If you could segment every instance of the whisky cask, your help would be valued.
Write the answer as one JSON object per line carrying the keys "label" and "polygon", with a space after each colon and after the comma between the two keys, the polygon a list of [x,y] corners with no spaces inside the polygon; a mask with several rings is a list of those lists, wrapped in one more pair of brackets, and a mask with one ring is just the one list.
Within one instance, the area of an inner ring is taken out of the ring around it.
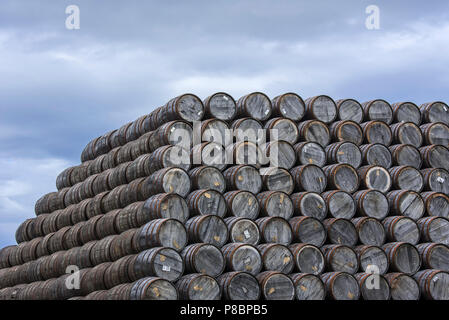
{"label": "whisky cask", "polygon": [[254,195],[260,192],[262,188],[262,179],[258,171],[255,167],[247,165],[237,165],[229,168],[223,172],[224,178],[225,176],[226,186],[228,191],[237,190],[242,190],[252,192]]}
{"label": "whisky cask", "polygon": [[141,251],[148,248],[160,246],[161,247],[168,247],[180,251],[184,248],[187,243],[187,237],[186,230],[188,227],[187,222],[185,227],[180,221],[173,219],[157,219],[149,222],[138,229],[135,234],[134,241],[137,251]]}
{"label": "whisky cask", "polygon": [[190,122],[199,121],[203,118],[204,114],[204,107],[202,101],[196,96],[192,94],[187,93],[172,99],[163,106],[158,110],[151,113],[150,118],[154,119],[154,125],[150,130],[155,130],[156,128],[169,121],[176,120],[182,120]]}
{"label": "whisky cask", "polygon": [[446,218],[449,218],[449,197],[442,193],[435,192],[429,191],[431,192],[426,192],[420,193],[424,201],[425,205],[426,212],[428,216],[438,216]]}
{"label": "whisky cask", "polygon": [[362,216],[372,217],[380,220],[384,218],[388,215],[389,211],[389,203],[387,198],[384,194],[379,191],[375,190],[361,190],[353,194],[354,199],[356,202],[358,210],[358,213]]}
{"label": "whisky cask", "polygon": [[285,141],[280,140],[278,141],[273,141],[269,142],[261,147],[260,149],[263,155],[262,159],[266,160],[261,160],[257,163],[264,163],[268,162],[269,167],[276,167],[283,168],[288,170],[295,166],[296,160],[296,153],[291,144]]}
{"label": "whisky cask", "polygon": [[347,164],[334,164],[327,166],[323,167],[323,170],[326,175],[328,183],[330,188],[345,191],[349,193],[353,193],[358,189],[359,185],[359,177],[356,170],[351,165]]}
{"label": "whisky cask", "polygon": [[327,267],[325,268],[328,270],[340,272],[346,272],[351,274],[355,274],[359,268],[358,258],[356,253],[350,246],[331,244],[333,245],[325,245],[321,247],[323,253],[325,258]]}
{"label": "whisky cask", "polygon": [[308,165],[303,165],[292,168],[290,171],[295,182],[297,192],[298,191],[309,191],[313,192],[322,193],[326,189],[327,183],[327,179],[325,174],[323,170],[319,167],[311,164],[306,164]]}
{"label": "whisky cask", "polygon": [[388,193],[387,196],[389,200],[390,208],[391,213],[400,216],[405,216],[410,218],[416,220],[420,218],[424,215],[425,211],[425,206],[424,201],[419,193],[409,190],[396,190]]}
{"label": "whisky cask", "polygon": [[330,132],[327,126],[324,122],[317,120],[306,120],[308,121],[299,122],[298,127],[301,141],[312,142],[317,143],[323,147],[327,146],[330,142],[331,139]]}
{"label": "whisky cask", "polygon": [[185,225],[188,235],[189,243],[206,243],[214,245],[218,247],[222,247],[226,243],[228,239],[228,230],[226,224],[222,218],[218,216],[214,215],[202,215],[191,218],[187,221]]}
{"label": "whisky cask", "polygon": [[269,271],[277,271],[282,273],[287,274],[291,273],[295,265],[294,259],[293,255],[287,246],[280,244],[272,243],[267,244],[261,244],[257,246],[257,248],[261,255],[263,264],[263,269]]}
{"label": "whisky cask", "polygon": [[320,144],[313,142],[301,142],[294,145],[293,147],[296,153],[296,157],[300,164],[304,165],[307,164],[314,164],[322,168],[326,163],[326,153],[324,149]]}
{"label": "whisky cask", "polygon": [[255,301],[260,299],[261,293],[260,287],[256,277],[247,272],[239,271],[232,272],[228,272],[218,277],[217,280],[221,288],[222,294],[222,298],[226,300],[250,300]]}
{"label": "whisky cask", "polygon": [[337,115],[337,107],[333,99],[328,96],[320,95],[309,98],[305,100],[306,114],[307,118],[312,119],[316,119],[321,121],[325,123],[331,123],[336,119]]}
{"label": "whisky cask", "polygon": [[293,255],[296,269],[298,272],[317,275],[322,273],[325,268],[325,260],[323,254],[318,247],[310,244],[298,243],[290,244],[289,248]]}
{"label": "whisky cask", "polygon": [[246,117],[247,118],[243,118],[237,119],[231,124],[231,128],[233,131],[234,136],[236,141],[248,141],[256,143],[261,143],[266,141],[266,133],[261,123],[255,119]]}
{"label": "whisky cask", "polygon": [[248,218],[246,219],[255,220],[259,216],[260,206],[256,196],[250,192],[241,190],[234,191],[230,191],[224,194],[224,197],[227,203],[228,209],[228,214],[237,217]]}
{"label": "whisky cask", "polygon": [[213,119],[203,120],[200,127],[201,141],[204,142],[215,142],[221,145],[226,146],[232,143],[233,139],[232,134],[228,125],[225,121],[214,118]]}
{"label": "whisky cask", "polygon": [[293,234],[293,238],[295,242],[302,243],[306,243],[314,245],[320,247],[325,243],[327,237],[326,230],[323,224],[317,219],[312,217],[298,216],[290,219],[289,223],[292,229]]}
{"label": "whisky cask", "polygon": [[361,293],[361,298],[364,300],[390,300],[391,293],[388,281],[383,277],[385,276],[369,273],[358,273],[353,276],[358,280],[359,284]]}
{"label": "whisky cask", "polygon": [[285,219],[288,219],[292,217],[294,209],[293,203],[289,195],[281,191],[266,191],[258,194],[257,197],[261,210],[260,212],[262,216],[281,217]]}
{"label": "whisky cask", "polygon": [[226,214],[227,209],[226,202],[222,194],[215,190],[211,189],[202,189],[191,192],[187,197],[186,201],[190,210],[191,215],[207,215],[209,214],[224,217]]}
{"label": "whisky cask", "polygon": [[398,166],[388,169],[392,180],[392,184],[395,189],[400,190],[411,190],[416,192],[420,192],[424,186],[424,182],[423,177],[419,170],[411,166]]}
{"label": "whisky cask", "polygon": [[385,122],[374,120],[366,122],[360,124],[363,130],[364,136],[364,142],[367,144],[374,144],[378,143],[383,145],[388,146],[392,143],[393,135],[392,137],[392,132],[389,126]]}
{"label": "whisky cask", "polygon": [[393,165],[393,161],[391,153],[389,149],[385,146],[381,144],[366,144],[359,147],[362,155],[362,164],[367,165],[374,165],[381,166],[387,169]]}
{"label": "whisky cask", "polygon": [[225,266],[225,260],[223,255],[221,251],[216,247],[210,244],[202,243],[195,243],[197,244],[192,244],[185,247],[181,254],[183,261],[184,259],[186,273],[200,273],[208,275],[212,277],[216,277],[223,273]]}
{"label": "whisky cask", "polygon": [[400,145],[395,145],[388,147],[391,152],[394,166],[411,166],[419,170],[422,165],[422,159],[419,150],[415,147],[411,145],[402,144]]}
{"label": "whisky cask", "polygon": [[252,220],[240,217],[229,217],[225,219],[229,233],[229,238],[230,242],[246,243],[250,244],[255,245],[259,244],[261,237],[259,229],[257,224]]}
{"label": "whisky cask", "polygon": [[231,271],[242,271],[247,272],[253,275],[259,274],[263,267],[262,257],[256,247],[248,244],[240,243],[229,243],[224,246],[221,249],[226,262],[226,270]]}
{"label": "whisky cask", "polygon": [[431,123],[425,124],[420,127],[423,135],[425,144],[428,145],[442,145],[449,146],[449,126],[445,124],[440,122],[435,123]]}
{"label": "whisky cask", "polygon": [[414,146],[418,148],[423,144],[423,135],[420,128],[412,122],[402,122],[391,125],[390,127],[392,131],[393,137],[393,144],[409,144]]}
{"label": "whisky cask", "polygon": [[230,121],[234,119],[237,113],[236,103],[232,96],[226,93],[222,92],[217,92],[212,95],[207,97],[203,102],[204,108],[204,114],[205,118],[215,118],[226,121]]}
{"label": "whisky cask", "polygon": [[364,115],[362,106],[359,102],[353,99],[339,99],[341,100],[336,100],[337,110],[337,118],[341,120],[350,120],[359,123],[363,122]]}
{"label": "whisky cask", "polygon": [[217,191],[221,193],[225,192],[226,188],[226,183],[223,175],[220,170],[214,167],[210,166],[200,166],[190,170],[188,173],[189,174],[192,186],[192,190],[205,189],[212,189]]}
{"label": "whisky cask", "polygon": [[193,131],[192,126],[186,121],[178,121],[173,121],[167,122],[158,127],[154,129],[155,131],[151,134],[148,133],[148,136],[144,135],[141,143],[146,144],[142,147],[148,151],[145,153],[153,152],[160,147],[167,145],[176,145],[188,150],[192,147],[193,137],[192,139]]}
{"label": "whisky cask", "polygon": [[187,173],[183,170],[179,168],[165,168],[155,172],[146,179],[144,181],[141,187],[145,189],[145,191],[148,195],[152,195],[160,193],[175,193],[183,197],[187,196],[190,191],[191,187],[190,179]]}
{"label": "whisky cask", "polygon": [[385,218],[382,222],[386,231],[387,237],[390,242],[405,242],[410,244],[415,245],[419,242],[420,238],[420,232],[418,227],[415,221],[407,217],[401,216],[390,216]]}
{"label": "whisky cask", "polygon": [[362,163],[362,154],[360,150],[356,145],[351,142],[339,142],[326,146],[326,159],[329,164],[335,163],[340,164],[348,164],[355,168],[359,168]]}
{"label": "whisky cask", "polygon": [[422,122],[425,123],[442,122],[449,126],[449,108],[447,104],[443,102],[438,101],[434,102],[425,103],[420,106],[420,110],[422,115]]}
{"label": "whisky cask", "polygon": [[431,191],[443,193],[449,196],[449,173],[447,170],[440,168],[428,168],[420,170],[424,180],[424,191]]}
{"label": "whisky cask", "polygon": [[421,243],[416,246],[421,256],[423,267],[427,269],[436,269],[444,271],[449,272],[449,248],[447,245],[436,243]]}
{"label": "whisky cask", "polygon": [[[227,165],[227,152],[224,146],[215,142],[202,142],[204,143],[194,145],[190,151],[190,160],[193,166],[210,166],[215,167],[221,171],[225,169]],[[243,151],[249,149],[243,145],[239,149],[243,154]],[[256,161],[251,158],[250,160],[246,159],[240,160],[239,161],[247,160],[245,161]],[[230,145],[229,148],[235,147],[235,145]],[[231,158],[233,161],[235,160]]]}
{"label": "whisky cask", "polygon": [[281,191],[286,193],[290,195],[294,190],[294,181],[291,175],[288,170],[282,168],[274,167],[269,168],[261,168],[260,171],[262,179],[263,186],[263,190],[270,191]]}
{"label": "whisky cask", "polygon": [[331,134],[332,141],[340,142],[347,141],[355,144],[356,145],[361,145],[363,141],[363,133],[362,129],[358,123],[350,120],[345,120],[341,121],[336,121],[329,125],[329,129]]}
{"label": "whisky cask", "polygon": [[351,219],[351,221],[354,225],[357,231],[358,237],[360,242],[364,245],[372,245],[379,246],[383,245],[386,241],[386,233],[384,228],[381,222],[375,218],[371,217],[360,217]]}
{"label": "whisky cask", "polygon": [[293,281],[286,275],[279,272],[273,271],[264,271],[256,276],[259,282],[264,300],[294,300],[295,296],[295,287]]}
{"label": "whisky cask", "polygon": [[419,107],[415,104],[411,102],[397,102],[399,103],[394,103],[391,105],[393,112],[393,121],[396,122],[411,122],[417,125],[421,125],[421,113]]}
{"label": "whisky cask", "polygon": [[172,218],[178,220],[183,223],[188,219],[190,214],[188,205],[185,199],[178,194],[170,193],[161,193],[150,197],[144,202],[139,205],[136,205],[140,203],[134,203],[122,209],[122,212],[126,210],[135,211],[136,221],[139,226],[150,221],[150,220],[157,219]]}
{"label": "whisky cask", "polygon": [[421,265],[421,258],[419,253],[415,246],[411,244],[403,242],[391,242],[382,246],[382,248],[388,256],[390,263],[390,270],[392,271],[401,272],[409,275],[413,275],[420,269]]}
{"label": "whisky cask", "polygon": [[326,290],[322,281],[319,277],[313,274],[303,273],[295,273],[288,276],[293,280],[295,286],[296,298],[301,301],[306,300],[324,300],[326,295]]}
{"label": "whisky cask", "polygon": [[389,263],[387,254],[380,247],[373,245],[360,245],[354,248],[354,250],[357,254],[361,272],[374,273],[383,275],[388,272],[389,267]]}
{"label": "whisky cask", "polygon": [[391,290],[391,300],[408,300],[415,301],[420,299],[421,294],[420,289],[418,284],[414,278],[406,274],[394,272],[395,273],[389,273],[384,275],[389,283]]}
{"label": "whisky cask", "polygon": [[392,184],[392,180],[390,174],[388,170],[380,166],[363,166],[357,170],[359,176],[361,180],[361,185],[367,189],[371,189],[381,191],[379,192],[385,193],[391,188]]}
{"label": "whisky cask", "polygon": [[300,216],[304,216],[313,217],[321,221],[326,217],[328,211],[328,207],[325,201],[318,193],[312,192],[302,192],[298,193],[291,194],[292,203],[293,201],[295,215]]}
{"label": "whisky cask", "polygon": [[391,124],[393,120],[393,112],[392,108],[389,103],[384,100],[380,99],[376,99],[362,103],[362,107],[364,111],[364,115],[365,119],[370,120],[376,120],[381,121],[388,124]]}
{"label": "whisky cask", "polygon": [[264,121],[270,118],[272,111],[272,105],[270,99],[264,94],[260,92],[254,92],[241,97],[237,102],[237,108],[238,116],[241,117],[247,116],[255,119],[259,121]]}
{"label": "whisky cask", "polygon": [[430,217],[426,217],[422,218],[417,221],[421,234],[421,238],[423,242],[429,242],[440,243],[444,244],[449,245],[449,220],[446,218],[435,216]]}
{"label": "whisky cask", "polygon": [[341,190],[331,190],[333,191],[328,191],[321,194],[322,197],[326,204],[329,213],[331,217],[338,218],[342,218],[349,219],[353,218],[356,212],[356,204],[351,194]]}
{"label": "whisky cask", "polygon": [[291,93],[286,93],[278,96],[272,99],[273,115],[275,116],[279,116],[290,119],[294,121],[300,121],[303,117],[305,113],[305,104],[302,98],[298,95],[290,92]]}
{"label": "whisky cask", "polygon": [[341,244],[349,246],[353,246],[357,243],[358,239],[358,235],[356,229],[350,220],[345,219],[341,218],[330,218],[323,220],[323,223],[326,228],[328,242],[334,244]]}
{"label": "whisky cask", "polygon": [[321,279],[325,285],[326,289],[326,295],[329,299],[334,300],[358,300],[360,297],[360,290],[358,282],[351,274],[344,272],[329,272],[321,275]]}
{"label": "whisky cask", "polygon": [[263,242],[268,243],[278,243],[286,245],[291,244],[293,236],[292,233],[292,229],[289,224],[288,221],[280,217],[263,217],[265,218],[260,218],[255,221],[258,225],[260,230]]}
{"label": "whisky cask", "polygon": [[423,165],[428,168],[432,167],[433,168],[442,168],[449,171],[449,149],[442,145],[429,145],[431,146],[426,146],[419,149],[421,155],[423,160]]}
{"label": "whisky cask", "polygon": [[178,293],[176,287],[170,282],[166,280],[156,277],[145,277],[147,278],[140,279],[133,283],[129,295],[129,300],[178,300]]}
{"label": "whisky cask", "polygon": [[428,269],[417,272],[414,276],[414,278],[418,283],[422,293],[423,297],[428,300],[449,300],[449,273],[444,271],[431,269]]}
{"label": "whisky cask", "polygon": [[285,141],[293,145],[298,141],[299,137],[299,131],[297,126],[294,121],[287,118],[278,117],[271,119],[265,123],[264,127],[270,140],[280,140]]}

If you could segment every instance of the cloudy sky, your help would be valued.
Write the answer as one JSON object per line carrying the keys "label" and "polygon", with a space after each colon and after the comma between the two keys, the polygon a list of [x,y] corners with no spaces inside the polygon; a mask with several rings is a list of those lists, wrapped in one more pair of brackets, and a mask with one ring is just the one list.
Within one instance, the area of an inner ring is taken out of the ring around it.
{"label": "cloudy sky", "polygon": [[[318,94],[327,94],[336,99],[352,97],[363,102],[375,98],[383,98],[391,102],[410,100],[418,104],[434,100],[449,101],[449,1],[356,0],[352,1],[283,1],[265,0],[143,1],[79,0],[29,1],[1,0],[0,8],[0,247],[15,243],[14,232],[22,220],[34,216],[34,203],[42,194],[56,190],[55,177],[66,167],[78,164],[81,151],[89,140],[153,110],[178,94],[192,92],[203,98],[216,91],[226,91],[236,98],[255,90],[263,91],[272,97],[288,91],[295,91],[304,98]],[[80,30],[68,30],[65,25],[67,5],[77,5],[80,10]],[[380,8],[380,30],[370,30],[365,27],[366,9],[371,4]]]}

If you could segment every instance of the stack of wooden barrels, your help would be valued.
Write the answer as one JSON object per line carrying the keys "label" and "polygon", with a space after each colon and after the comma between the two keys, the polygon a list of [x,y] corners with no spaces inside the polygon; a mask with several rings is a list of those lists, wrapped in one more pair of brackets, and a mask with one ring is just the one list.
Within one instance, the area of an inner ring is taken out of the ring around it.
{"label": "stack of wooden barrels", "polygon": [[381,99],[360,103],[353,99],[334,100],[324,95],[303,99],[295,93],[282,94],[271,100],[263,93],[253,92],[236,100],[221,91],[201,100],[191,93],[178,96],[152,112],[90,141],[81,153],[81,164],[65,169],[56,178],[56,191],[45,194],[35,203],[35,217],[24,221],[16,231],[17,244],[0,249],[0,299],[143,300],[147,299],[304,300],[420,300],[449,300],[449,107],[443,102],[426,103],[419,107],[411,102],[389,103]]}

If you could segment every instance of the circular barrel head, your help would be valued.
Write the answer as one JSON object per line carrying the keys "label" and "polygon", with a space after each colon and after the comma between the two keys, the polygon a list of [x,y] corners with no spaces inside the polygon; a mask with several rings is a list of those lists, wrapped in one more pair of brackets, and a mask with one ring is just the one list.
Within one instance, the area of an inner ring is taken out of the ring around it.
{"label": "circular barrel head", "polygon": [[308,112],[310,116],[325,123],[329,123],[335,120],[337,116],[337,110],[336,105],[332,98],[324,95],[320,95],[312,98],[307,99],[306,101]]}
{"label": "circular barrel head", "polygon": [[[315,246],[311,245],[304,245],[298,250],[294,250],[294,247],[292,250],[295,254],[294,260],[295,258],[296,268],[302,273],[306,273],[313,274],[317,275],[322,273],[325,267],[325,260],[323,255],[319,248]],[[293,248],[295,245],[292,245]]]}
{"label": "circular barrel head", "polygon": [[232,135],[230,131],[229,127],[227,123],[221,120],[217,119],[211,119],[202,122],[201,133],[201,140],[204,142],[215,142],[221,145],[226,146],[232,143]]}
{"label": "circular barrel head", "polygon": [[180,221],[173,219],[168,219],[161,224],[158,235],[160,243],[164,247],[175,248],[173,249],[179,250],[183,249],[187,243],[187,235],[186,230],[184,226]]}
{"label": "circular barrel head", "polygon": [[262,258],[258,250],[254,247],[250,245],[242,245],[237,248],[233,254],[231,269],[237,271],[244,271],[249,273],[253,275],[259,274],[261,270],[263,265]]}
{"label": "circular barrel head", "polygon": [[395,136],[399,144],[408,144],[412,145],[416,147],[420,147],[422,145],[423,141],[423,137],[420,128],[415,124],[411,122],[406,122],[408,123],[403,123],[399,124]]}
{"label": "circular barrel head", "polygon": [[387,124],[383,122],[379,121],[371,121],[373,122],[368,122],[364,129],[364,133],[367,143],[371,144],[375,144],[377,143],[382,144],[386,146],[390,146],[392,139],[392,134],[391,130]]}
{"label": "circular barrel head", "polygon": [[449,126],[443,123],[433,123],[428,129],[428,130],[425,134],[426,141],[428,145],[434,144],[437,145],[445,145],[445,146],[449,145]]}
{"label": "circular barrel head", "polygon": [[[169,248],[163,248],[155,255],[154,260],[153,267],[154,275],[161,278],[165,279],[169,281],[175,281],[181,277],[184,271],[184,263],[182,258],[180,254],[176,250]],[[147,261],[143,261],[144,264]]]}
{"label": "circular barrel head", "polygon": [[337,163],[348,164],[350,165],[355,168],[361,167],[360,166],[362,162],[362,156],[359,148],[354,144],[350,142],[346,142],[339,146],[336,156]]}
{"label": "circular barrel head", "polygon": [[421,168],[422,162],[421,156],[419,150],[415,147],[411,145],[400,145],[395,153],[394,154],[393,160],[394,158],[394,163],[399,166],[411,166],[417,169]]}
{"label": "circular barrel head", "polygon": [[193,259],[193,263],[196,271],[202,273],[208,275],[212,277],[216,277],[220,275],[223,271],[225,267],[225,261],[223,255],[219,249],[212,245],[206,244],[198,248]]}
{"label": "circular barrel head", "polygon": [[417,192],[411,191],[405,191],[403,195],[398,199],[398,205],[399,213],[404,216],[408,217],[414,220],[416,220],[420,218],[424,215],[425,211],[425,207],[424,202],[421,196]]}
{"label": "circular barrel head", "polygon": [[186,121],[192,122],[201,120],[204,114],[204,108],[201,100],[196,96],[192,94],[185,94],[177,98],[176,105],[176,109],[178,110],[178,114]]}
{"label": "circular barrel head", "polygon": [[428,180],[428,186],[430,190],[443,193],[447,195],[449,194],[449,172],[443,169],[439,168],[437,168],[430,173],[427,182]]}
{"label": "circular barrel head", "polygon": [[338,118],[341,120],[350,120],[355,122],[360,123],[363,121],[363,111],[362,107],[359,102],[353,99],[342,99],[344,100],[340,100],[336,101],[338,109]]}
{"label": "circular barrel head", "polygon": [[330,293],[334,300],[358,300],[360,296],[360,290],[359,285],[356,279],[350,274],[342,272],[336,275],[332,282],[331,288],[330,289]]}
{"label": "circular barrel head", "polygon": [[[256,278],[252,275],[248,273],[244,272],[237,272],[232,275],[223,288],[223,291],[226,292],[226,297],[230,300],[258,300],[261,294],[261,290],[258,282]],[[227,277],[227,274],[222,275]]]}
{"label": "circular barrel head", "polygon": [[190,151],[192,144],[192,138],[193,130],[190,124],[183,121],[175,121],[171,124],[167,136],[169,145],[175,145],[183,148]]}
{"label": "circular barrel head", "polygon": [[305,165],[299,178],[301,185],[305,191],[315,192],[320,193],[324,191],[327,185],[327,179],[325,174],[321,168],[317,166],[313,165]]}
{"label": "circular barrel head", "polygon": [[266,300],[293,300],[295,296],[295,287],[291,279],[287,276],[281,273],[274,273],[266,278],[262,289],[263,295]]}
{"label": "circular barrel head", "polygon": [[[373,218],[363,219],[357,226],[358,236],[361,243],[365,245],[372,245],[379,246],[384,244],[386,239],[386,233],[384,228],[382,224],[377,219]],[[355,225],[357,218],[352,221]]]}
{"label": "circular barrel head", "polygon": [[[246,114],[251,117],[257,120],[262,121],[269,119],[272,112],[272,107],[271,102],[268,97],[264,94],[259,92],[254,92],[243,97],[242,105],[243,109],[244,109]],[[239,101],[240,103],[240,98]]]}
{"label": "circular barrel head", "polygon": [[365,113],[368,119],[381,121],[386,123],[389,124],[392,122],[393,118],[393,112],[391,107],[389,103],[383,100],[379,99],[372,101],[367,104],[366,103],[362,104],[366,107],[365,112]]}
{"label": "circular barrel head", "polygon": [[227,242],[228,234],[227,226],[226,225],[222,218],[214,215],[207,215],[204,220],[198,227],[197,233],[202,242],[212,244],[219,247],[223,246]]}
{"label": "circular barrel head", "polygon": [[252,219],[252,220],[257,218],[259,214],[260,208],[257,198],[249,191],[241,191],[235,195],[231,204],[231,211],[234,216]]}
{"label": "circular barrel head", "polygon": [[285,219],[278,217],[271,217],[271,219],[266,223],[265,228],[261,230],[263,238],[266,243],[276,243],[287,244],[291,243],[292,239],[292,234],[291,227]]}
{"label": "circular barrel head", "polygon": [[276,100],[277,105],[279,111],[283,117],[290,119],[294,121],[300,121],[304,115],[305,111],[305,106],[303,101],[297,94],[291,93],[287,93],[278,97],[273,100],[273,105],[275,105],[274,101]]}
{"label": "circular barrel head", "polygon": [[449,222],[448,220],[444,218],[439,217],[430,222],[430,224],[427,228],[427,232],[431,241],[436,243],[440,243],[444,244],[449,245]]}
{"label": "circular barrel head", "polygon": [[306,141],[311,142],[315,142],[324,147],[329,144],[330,140],[330,134],[329,130],[326,125],[326,124],[320,121],[312,121],[307,125],[307,129],[305,129],[304,138]]}
{"label": "circular barrel head", "polygon": [[[359,281],[361,294],[364,300],[389,300],[391,295],[389,285],[386,279],[380,275],[372,274],[367,276],[364,281]],[[366,276],[365,273],[361,275]]]}
{"label": "circular barrel head", "polygon": [[162,183],[163,188],[166,193],[175,193],[183,197],[187,196],[190,190],[191,186],[190,179],[188,175],[184,170],[177,168],[172,168],[167,172],[166,172],[163,178]]}
{"label": "circular barrel head", "polygon": [[418,125],[421,123],[421,113],[419,109],[414,103],[410,102],[404,102],[402,103],[396,103],[392,105],[394,110],[394,116],[395,122],[412,122]]}
{"label": "circular barrel head", "polygon": [[[292,278],[295,284],[296,290],[296,298],[301,301],[306,300],[324,300],[326,295],[324,284],[318,276],[311,274],[297,274],[301,277],[296,278]],[[296,276],[294,274],[290,276]]]}
{"label": "circular barrel head", "polygon": [[290,173],[286,169],[280,168],[272,168],[268,170],[259,170],[263,176],[263,181],[265,189],[271,191],[282,191],[288,194],[292,193],[294,189],[294,181]]}
{"label": "circular barrel head", "polygon": [[351,274],[355,274],[359,268],[358,259],[356,254],[353,249],[347,246],[342,245],[337,247],[333,249],[330,255],[326,254],[327,265],[332,271],[346,272]]}
{"label": "circular barrel head", "polygon": [[363,178],[365,184],[368,189],[372,189],[377,190],[383,193],[387,192],[391,187],[392,181],[391,183],[391,178],[389,172],[385,168],[378,166],[374,166],[368,169],[365,174]]}
{"label": "circular barrel head", "polygon": [[446,195],[439,193],[437,193],[426,199],[426,206],[427,212],[429,216],[438,216],[446,218],[449,218],[449,199]]}
{"label": "circular barrel head", "polygon": [[176,300],[178,296],[176,288],[168,281],[163,279],[159,279],[154,281],[153,281],[147,286],[145,288],[140,295],[139,300]]}
{"label": "circular barrel head", "polygon": [[389,263],[387,254],[379,247],[375,246],[371,246],[363,250],[361,250],[359,254],[358,253],[360,266],[364,272],[371,273],[375,271],[383,275],[388,271],[389,267]]}
{"label": "circular barrel head", "polygon": [[[223,175],[220,170],[214,167],[202,167],[202,169],[197,175],[196,180],[196,184],[197,189],[212,189],[222,193],[226,191],[226,184]],[[191,173],[193,171],[193,170],[189,172]]]}
{"label": "circular barrel head", "polygon": [[326,231],[322,223],[318,219],[310,217],[305,218],[295,230],[295,239],[300,243],[306,243],[311,244],[317,246],[322,246],[325,241],[327,237]]}
{"label": "circular barrel head", "polygon": [[449,170],[449,149],[441,145],[435,145],[430,151],[428,155],[428,161],[431,166],[435,168],[442,168],[446,170]]}
{"label": "circular barrel head", "polygon": [[251,166],[243,166],[237,171],[235,178],[235,184],[238,190],[250,191],[254,194],[258,194],[262,187],[262,179],[257,169]]}
{"label": "circular barrel head", "polygon": [[265,123],[265,128],[268,130],[267,135],[269,135],[271,140],[280,140],[285,141],[291,144],[296,143],[299,137],[299,131],[296,123],[289,119],[283,118],[275,118]]}
{"label": "circular barrel head", "polygon": [[243,218],[235,222],[229,230],[230,236],[230,241],[240,243],[246,243],[256,245],[260,242],[260,238],[261,238],[259,229],[256,223],[248,219]]}
{"label": "circular barrel head", "polygon": [[392,300],[409,300],[414,301],[419,300],[421,295],[419,286],[417,282],[413,278],[408,275],[404,274],[397,274],[393,273],[391,274],[387,274],[386,277],[389,282],[391,290],[391,296]]}
{"label": "circular barrel head", "polygon": [[419,253],[416,248],[412,245],[407,243],[403,243],[397,247],[393,256],[392,263],[397,271],[405,273],[410,275],[415,273],[419,270],[421,263],[421,259]]}
{"label": "circular barrel head", "polygon": [[190,160],[190,156],[189,152],[185,149],[179,146],[172,146],[166,150],[163,154],[162,163],[164,168],[171,167],[178,167],[184,170],[189,170],[191,165]]}
{"label": "circular barrel head", "polygon": [[[295,146],[297,158],[301,164],[305,165],[306,164],[314,164],[320,167],[324,166],[326,163],[326,154],[323,148],[320,144],[313,142],[304,142]],[[301,146],[299,149],[299,145]]]}
{"label": "circular barrel head", "polygon": [[434,103],[430,103],[428,108],[427,117],[428,122],[442,122],[448,125],[449,125],[449,107],[443,102],[432,102]]}
{"label": "circular barrel head", "polygon": [[216,280],[210,276],[204,275],[200,275],[194,278],[190,283],[188,287],[188,294],[189,300],[219,300],[221,297],[221,291],[219,286]]}
{"label": "circular barrel head", "polygon": [[264,270],[275,271],[281,272],[285,274],[289,274],[293,270],[295,262],[292,254],[289,249],[285,246],[280,244],[275,244],[270,246],[263,251],[262,257],[264,268]]}
{"label": "circular barrel head", "polygon": [[381,144],[372,144],[368,149],[365,156],[366,162],[369,165],[374,165],[381,166],[388,169],[392,166],[392,157],[390,152],[388,148],[385,146]]}
{"label": "circular barrel head", "polygon": [[336,244],[341,244],[349,246],[353,246],[357,243],[358,237],[357,232],[353,224],[349,220],[345,219],[332,219],[323,221],[327,227],[328,238],[331,243]]}
{"label": "circular barrel head", "polygon": [[427,249],[424,255],[420,248],[421,244],[417,247],[421,252],[424,262],[428,268],[433,269],[449,272],[449,246],[442,244],[435,244],[431,247]]}
{"label": "circular barrel head", "polygon": [[328,210],[331,216],[335,218],[341,218],[350,219],[355,216],[356,210],[356,205],[352,196],[348,193],[344,191],[335,191],[327,200],[328,206]]}
{"label": "circular barrel head", "polygon": [[400,169],[400,171],[397,175],[395,181],[395,186],[400,190],[411,190],[416,192],[420,192],[423,188],[424,182],[423,178],[420,172],[412,166],[409,166],[404,168]]}
{"label": "circular barrel head", "polygon": [[236,113],[236,104],[234,99],[229,95],[223,92],[219,92],[214,94],[207,99],[204,104],[209,114],[214,118],[226,121],[230,121],[235,117]]}
{"label": "circular barrel head", "polygon": [[301,198],[299,203],[297,203],[296,211],[302,215],[312,217],[322,221],[326,217],[327,213],[327,206],[324,200],[318,193],[312,192],[308,192],[303,194]]}

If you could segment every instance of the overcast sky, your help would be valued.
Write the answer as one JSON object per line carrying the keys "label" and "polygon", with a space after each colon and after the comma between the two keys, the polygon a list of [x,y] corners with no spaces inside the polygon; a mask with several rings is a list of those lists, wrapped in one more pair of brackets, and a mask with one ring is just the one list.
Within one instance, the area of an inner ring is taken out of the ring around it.
{"label": "overcast sky", "polygon": [[[175,96],[185,92],[195,93],[203,98],[216,91],[225,91],[237,98],[254,90],[263,91],[271,97],[292,90],[304,98],[325,93],[336,99],[353,97],[363,102],[375,98],[383,98],[391,102],[410,100],[419,104],[434,100],[449,101],[449,1],[397,1],[393,0],[315,1],[236,0],[174,1],[93,1],[31,1],[1,0],[0,8],[0,247],[15,243],[14,233],[21,221],[34,215],[34,203],[42,194],[56,190],[55,177],[66,167],[78,164],[81,151],[89,140],[151,111]],[[369,30],[365,27],[366,7],[373,4],[380,8],[380,30]],[[73,4],[80,8],[80,30],[67,30],[65,24],[67,6]]]}

